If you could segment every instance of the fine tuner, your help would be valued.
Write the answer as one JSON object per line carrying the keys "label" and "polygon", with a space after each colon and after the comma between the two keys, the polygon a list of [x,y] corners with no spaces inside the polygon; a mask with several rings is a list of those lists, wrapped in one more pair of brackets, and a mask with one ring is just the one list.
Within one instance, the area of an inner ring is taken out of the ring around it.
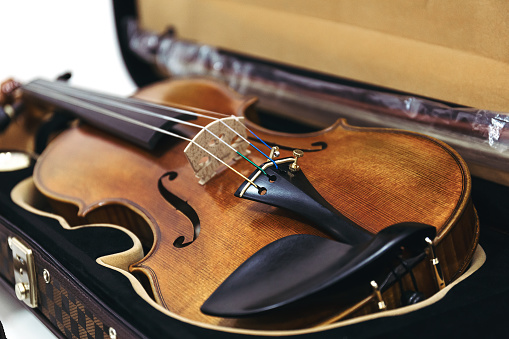
{"label": "fine tuner", "polygon": [[294,162],[289,166],[290,171],[295,172],[299,171],[300,170],[300,166],[297,163],[298,159],[302,157],[303,157],[304,153],[302,150],[298,149],[294,150],[293,151]]}

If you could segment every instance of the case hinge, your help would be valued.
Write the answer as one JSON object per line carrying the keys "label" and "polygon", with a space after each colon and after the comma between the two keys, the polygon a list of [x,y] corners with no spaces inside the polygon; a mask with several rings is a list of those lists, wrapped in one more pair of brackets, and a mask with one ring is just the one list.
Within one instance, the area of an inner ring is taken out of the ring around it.
{"label": "case hinge", "polygon": [[37,297],[36,274],[34,257],[31,249],[26,246],[17,239],[13,237],[8,237],[8,243],[12,252],[14,265],[15,288],[15,292],[18,299],[24,301],[29,306],[33,308],[37,307]]}

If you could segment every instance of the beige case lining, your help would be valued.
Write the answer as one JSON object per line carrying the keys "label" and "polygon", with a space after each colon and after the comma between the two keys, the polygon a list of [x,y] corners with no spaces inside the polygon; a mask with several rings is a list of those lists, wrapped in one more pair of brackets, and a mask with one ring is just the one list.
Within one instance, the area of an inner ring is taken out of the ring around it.
{"label": "beige case lining", "polygon": [[138,3],[141,26],[145,29],[161,31],[171,25],[175,27],[179,38],[192,40],[266,59],[428,97],[478,108],[509,112],[509,96],[505,95],[509,82],[509,3],[495,0],[477,1],[426,1],[386,0],[382,1],[332,0],[307,1],[303,0],[171,0],[167,1],[145,0]]}

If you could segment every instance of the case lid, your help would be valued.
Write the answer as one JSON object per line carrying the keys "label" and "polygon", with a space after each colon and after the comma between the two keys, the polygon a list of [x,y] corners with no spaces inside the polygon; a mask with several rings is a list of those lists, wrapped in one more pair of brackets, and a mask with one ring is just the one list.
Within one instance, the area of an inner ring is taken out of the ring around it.
{"label": "case lid", "polygon": [[506,94],[509,76],[509,2],[494,0],[477,1],[401,0],[321,0],[317,1],[295,0],[145,0],[138,3],[141,26],[146,29],[162,31],[171,25],[175,27],[179,38],[192,40],[264,59],[286,63],[290,65],[463,105],[499,111],[509,111],[509,98]]}

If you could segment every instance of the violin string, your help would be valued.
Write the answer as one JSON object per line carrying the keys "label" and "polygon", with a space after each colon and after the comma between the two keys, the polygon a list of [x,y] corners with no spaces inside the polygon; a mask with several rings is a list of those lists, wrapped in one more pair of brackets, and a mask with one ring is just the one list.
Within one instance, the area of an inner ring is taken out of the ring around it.
{"label": "violin string", "polygon": [[107,109],[91,104],[80,99],[74,98],[56,93],[48,93],[46,90],[42,93],[30,88],[29,90],[34,92],[54,99],[63,101],[71,104],[78,105],[82,107],[113,118],[142,127],[150,129],[160,133],[164,134],[184,140],[194,144],[231,170],[258,189],[261,188],[251,180],[239,172],[215,155],[193,140],[185,137],[151,125],[122,115]]}
{"label": "violin string", "polygon": [[[84,93],[85,93],[106,99],[115,102],[120,102],[122,101],[133,104],[140,104],[158,109],[172,112],[215,120],[221,120],[218,118],[211,117],[210,114],[219,115],[225,117],[229,116],[226,114],[200,108],[192,107],[173,103],[174,106],[166,106],[145,101],[132,98],[122,98],[98,92],[80,89],[75,89],[64,83],[56,82],[48,82],[43,86],[54,87],[60,90],[71,94],[68,94],[75,97],[84,97]],[[232,129],[222,121],[221,123],[230,129],[247,143],[269,160],[272,161],[276,168],[278,167],[274,160],[268,156],[236,131]],[[236,116],[232,115],[237,121],[237,122],[252,134],[271,151],[271,147],[268,145],[243,123]],[[159,118],[166,118],[168,117],[163,115]]]}
{"label": "violin string", "polygon": [[[142,104],[151,107],[172,112],[215,120],[219,120],[225,126],[269,160],[272,161],[276,168],[278,167],[274,160],[268,156],[266,154],[240,134],[218,118],[211,117],[211,116],[205,114],[214,114],[226,117],[229,115],[199,108],[190,108],[189,106],[181,105],[183,108],[160,105],[148,102],[130,98],[120,98],[106,94],[80,89],[80,90],[70,87],[64,83],[52,82],[48,82],[44,86],[37,84],[33,84],[31,85],[53,87],[62,92],[66,92],[70,95],[77,98],[83,98],[85,93],[98,97],[103,98],[102,103],[111,105],[115,104],[124,106],[118,108],[139,109],[132,106],[127,106],[121,103],[122,101],[133,104]],[[179,119],[172,118],[164,115],[145,110],[142,110],[137,113],[149,115],[159,118],[181,123],[186,123]],[[268,145],[243,123],[242,123],[238,117],[232,115],[236,120],[236,121],[253,135],[270,150],[272,148]],[[195,125],[194,127],[201,128],[203,126]],[[201,113],[193,112],[193,110],[203,112]],[[260,167],[255,165],[258,169],[262,169]],[[240,155],[245,158],[243,155],[239,154]]]}
{"label": "violin string", "polygon": [[[202,128],[202,126],[187,122],[187,121],[160,114],[147,110],[120,102],[118,98],[110,97],[112,98],[103,97],[103,99],[94,99],[95,102],[100,103],[122,109],[129,110],[132,112],[154,117],[174,122],[185,124],[193,127]],[[46,89],[51,90],[57,93],[64,92],[68,92],[69,88],[54,89],[50,88],[46,88],[38,84],[29,84],[30,88],[33,86],[40,88],[41,92]],[[210,119],[217,120],[216,118],[182,110],[178,109],[175,110],[171,110],[175,113],[182,113],[190,115],[193,115]],[[69,96],[81,100],[85,102],[89,102],[85,95],[77,94],[80,92],[75,92],[77,93],[67,94]],[[139,101],[136,103],[145,103]]]}
{"label": "violin string", "polygon": [[[246,142],[254,148],[260,153],[263,155],[275,165],[276,169],[278,169],[278,166],[274,160],[268,156],[245,138],[240,134],[236,133],[242,140]],[[249,131],[254,135],[268,147],[271,149],[268,145],[264,142],[242,123],[239,118],[233,115],[232,116],[233,118],[245,128]],[[233,129],[221,120],[219,120],[222,124],[231,130],[235,132]],[[264,174],[266,174],[261,168],[257,166]]]}
{"label": "violin string", "polygon": [[[96,102],[115,107],[120,109],[129,110],[134,113],[137,113],[143,115],[150,116],[161,119],[186,125],[196,128],[204,130],[210,134],[210,135],[229,148],[234,152],[246,160],[268,177],[269,175],[259,166],[254,163],[228,143],[224,140],[211,131],[206,127],[199,125],[183,120],[171,117],[161,114],[157,113],[133,106],[128,105],[111,99],[101,100],[96,100]],[[52,91],[58,94],[63,91],[50,88],[46,90]],[[250,143],[246,140],[236,131],[230,128],[235,134],[245,140],[249,145]],[[74,98],[80,100],[86,100],[74,95],[70,96],[67,97]],[[224,122],[220,120],[225,126],[230,127]],[[216,121],[219,119],[208,117],[211,119]],[[35,87],[41,87],[41,85],[35,84]],[[260,151],[262,154],[264,153]],[[82,101],[87,102],[89,101]]]}
{"label": "violin string", "polygon": [[166,111],[211,119],[213,120],[218,119],[206,114],[213,114],[227,117],[227,114],[212,111],[179,104],[172,104],[175,106],[167,106],[134,98],[123,98],[103,93],[88,90],[72,88],[64,83],[44,81],[44,85],[31,82],[29,86],[36,85],[45,88],[52,88],[57,90],[60,92],[65,92],[69,95],[78,98],[86,98],[85,94],[113,101],[130,103],[136,105],[138,104]]}
{"label": "violin string", "polygon": [[[271,150],[272,150],[272,148],[260,138],[251,130],[241,122],[240,122],[238,117],[237,116],[233,116],[236,120],[238,122],[243,125],[243,127],[247,130],[253,135],[262,143]],[[242,137],[245,141],[249,143],[251,146],[257,150],[262,154],[269,160],[273,163],[276,169],[279,169],[278,165],[276,163],[272,158],[268,156],[251,143],[246,140],[246,139]]]}

